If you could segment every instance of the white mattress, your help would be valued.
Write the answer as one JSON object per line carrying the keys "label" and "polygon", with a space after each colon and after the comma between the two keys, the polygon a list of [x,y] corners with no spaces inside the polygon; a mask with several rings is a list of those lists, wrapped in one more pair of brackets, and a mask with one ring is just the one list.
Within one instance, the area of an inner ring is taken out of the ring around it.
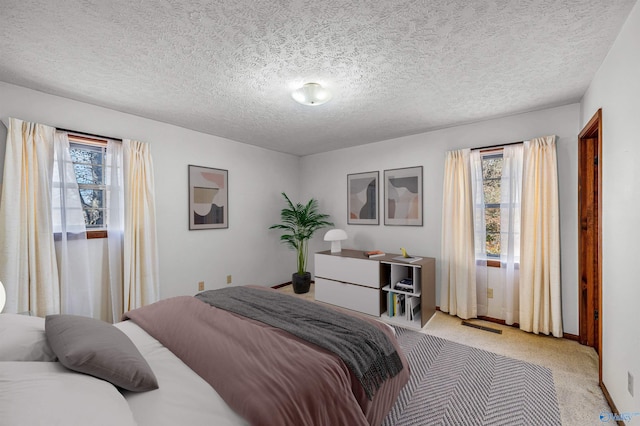
{"label": "white mattress", "polygon": [[[141,393],[122,391],[128,403],[136,421],[141,426],[172,426],[181,424],[193,426],[203,425],[228,426],[249,425],[243,419],[230,409],[215,390],[158,341],[149,335],[132,321],[125,321],[115,325],[131,339],[148,362],[158,380],[159,389]],[[249,389],[246,397],[251,397]]]}

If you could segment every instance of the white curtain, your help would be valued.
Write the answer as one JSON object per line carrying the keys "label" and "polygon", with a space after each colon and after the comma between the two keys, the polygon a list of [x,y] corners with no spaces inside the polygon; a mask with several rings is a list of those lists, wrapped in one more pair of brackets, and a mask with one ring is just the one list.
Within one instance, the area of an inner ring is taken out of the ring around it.
{"label": "white curtain", "polygon": [[520,311],[519,320],[521,329],[535,333],[551,334],[562,338],[560,270],[559,215],[557,165],[555,135],[531,140],[524,143],[522,207],[522,222],[520,276]]}
{"label": "white curtain", "polygon": [[159,297],[159,277],[157,247],[153,165],[149,145],[142,142],[125,139],[123,145],[125,202],[124,207],[124,225],[123,306],[126,311],[157,301]]}
{"label": "white curtain", "polygon": [[0,279],[7,288],[7,300],[4,312],[11,313],[30,312],[38,316],[58,313],[60,305],[59,282],[54,243],[51,209],[51,182],[54,154],[54,140],[55,128],[11,118],[8,129],[4,168],[2,199],[0,203],[0,234],[2,241],[0,248]]}
{"label": "white curtain", "polygon": [[118,322],[124,312],[123,303],[123,253],[124,231],[124,200],[123,177],[123,143],[109,140],[107,144],[106,155],[106,171],[105,176],[107,207],[107,227],[108,231],[107,244],[108,273],[107,314],[106,322]]}
{"label": "white curtain", "polygon": [[442,275],[440,308],[443,312],[447,312],[465,319],[477,317],[476,269],[474,243],[474,232],[470,167],[470,149],[464,149],[455,151],[449,151],[446,156],[443,192],[443,205],[442,216],[443,220],[442,241]]}
{"label": "white curtain", "polygon": [[519,279],[521,219],[521,200],[523,168],[523,145],[510,145],[503,148],[503,161],[501,181],[501,204],[500,209],[501,225],[501,248],[500,259],[502,279],[504,284],[504,289],[502,305],[502,317],[507,325],[511,325],[519,321]]}
{"label": "white curtain", "polygon": [[89,247],[87,243],[85,222],[79,190],[71,157],[68,135],[66,132],[57,132],[54,141],[54,164],[52,176],[52,207],[53,231],[55,238],[55,245],[60,287],[60,313],[94,317],[99,307],[94,294],[100,291],[99,284],[92,280],[90,270],[92,266],[89,257]]}
{"label": "white curtain", "polygon": [[485,317],[488,313],[488,275],[489,271],[487,265],[486,240],[485,205],[484,194],[484,186],[482,166],[482,157],[479,150],[472,150],[470,153],[470,166],[472,187],[473,207],[474,233],[476,269],[477,314]]}

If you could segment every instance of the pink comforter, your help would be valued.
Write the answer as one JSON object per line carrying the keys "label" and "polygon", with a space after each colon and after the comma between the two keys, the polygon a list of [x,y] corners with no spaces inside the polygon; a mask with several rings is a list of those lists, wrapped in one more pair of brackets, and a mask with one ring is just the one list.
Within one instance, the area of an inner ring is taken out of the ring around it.
{"label": "pink comforter", "polygon": [[389,336],[401,357],[404,367],[400,373],[383,384],[372,400],[368,400],[359,382],[339,357],[315,345],[306,342],[285,331],[213,307],[193,297],[183,296],[164,300],[129,312],[123,318],[132,320],[169,349],[214,388],[231,408],[253,425],[289,425],[293,426],[314,425],[379,425],[389,411],[409,377],[409,366],[389,327],[372,319],[360,317],[376,326]]}

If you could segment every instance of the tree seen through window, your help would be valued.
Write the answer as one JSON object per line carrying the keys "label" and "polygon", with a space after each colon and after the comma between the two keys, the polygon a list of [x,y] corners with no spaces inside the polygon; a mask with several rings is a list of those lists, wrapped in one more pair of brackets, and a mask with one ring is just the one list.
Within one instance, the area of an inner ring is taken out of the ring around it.
{"label": "tree seen through window", "polygon": [[105,228],[106,222],[106,212],[104,176],[105,168],[105,146],[100,146],[77,143],[70,143],[70,150],[71,158],[74,164],[74,169],[79,189],[85,222],[87,229],[100,229]]}
{"label": "tree seen through window", "polygon": [[486,239],[486,252],[488,257],[499,257],[501,237],[500,232],[500,204],[501,194],[500,189],[503,161],[502,153],[497,154],[483,155],[482,160],[483,190],[485,213]]}

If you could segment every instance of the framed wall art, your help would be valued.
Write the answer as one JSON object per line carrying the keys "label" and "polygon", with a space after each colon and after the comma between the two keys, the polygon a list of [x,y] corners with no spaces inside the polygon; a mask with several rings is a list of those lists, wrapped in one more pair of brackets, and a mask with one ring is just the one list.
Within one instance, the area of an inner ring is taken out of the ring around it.
{"label": "framed wall art", "polygon": [[423,226],[423,191],[422,184],[423,170],[422,166],[413,167],[387,170],[384,171],[384,225]]}
{"label": "framed wall art", "polygon": [[190,165],[188,166],[189,182],[189,230],[228,228],[228,171],[226,170]]}
{"label": "framed wall art", "polygon": [[379,225],[379,219],[378,213],[379,209],[378,206],[379,171],[367,172],[347,175],[347,186],[348,224],[356,224]]}

